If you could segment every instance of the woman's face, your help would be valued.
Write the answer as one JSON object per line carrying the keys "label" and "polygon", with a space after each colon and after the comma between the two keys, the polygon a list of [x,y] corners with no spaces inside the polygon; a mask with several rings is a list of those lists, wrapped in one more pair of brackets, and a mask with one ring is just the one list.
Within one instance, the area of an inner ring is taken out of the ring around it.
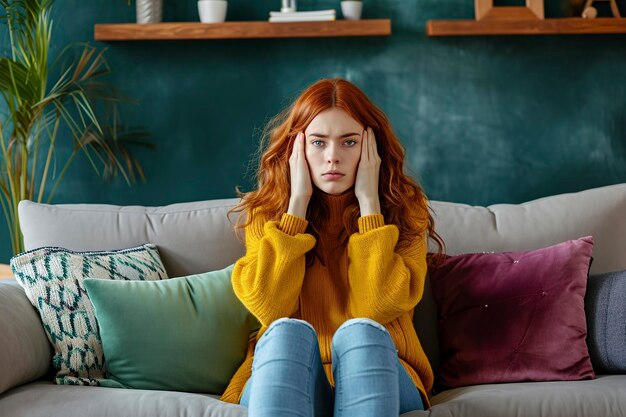
{"label": "woman's face", "polygon": [[362,134],[364,127],[341,109],[332,108],[318,114],[311,122],[305,131],[305,153],[313,184],[322,191],[328,194],[338,195],[346,191],[355,184],[357,168],[360,160]]}

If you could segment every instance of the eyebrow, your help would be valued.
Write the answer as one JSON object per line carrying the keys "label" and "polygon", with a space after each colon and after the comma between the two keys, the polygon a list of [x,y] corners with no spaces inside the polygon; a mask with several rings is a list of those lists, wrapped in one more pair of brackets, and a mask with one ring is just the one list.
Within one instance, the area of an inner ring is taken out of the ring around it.
{"label": "eyebrow", "polygon": [[[313,136],[321,138],[327,138],[330,136],[319,133],[312,133],[306,136]],[[354,133],[346,133],[338,137],[340,138],[344,138],[353,136],[357,135],[360,136],[360,134],[358,133]]]}

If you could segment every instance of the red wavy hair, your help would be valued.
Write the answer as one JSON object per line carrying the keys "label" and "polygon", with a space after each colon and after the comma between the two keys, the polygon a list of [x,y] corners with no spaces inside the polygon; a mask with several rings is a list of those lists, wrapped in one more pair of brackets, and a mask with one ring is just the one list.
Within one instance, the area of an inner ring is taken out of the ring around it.
{"label": "red wavy hair", "polygon": [[[398,247],[408,246],[413,239],[419,239],[425,230],[438,248],[437,255],[444,251],[444,242],[434,229],[434,221],[428,210],[428,201],[420,185],[412,178],[404,174],[404,149],[395,135],[385,114],[373,104],[359,88],[346,80],[335,78],[321,80],[310,86],[288,107],[271,120],[264,130],[259,153],[261,154],[256,175],[259,187],[254,191],[246,193],[237,192],[242,199],[229,213],[242,212],[263,216],[268,220],[278,220],[288,209],[290,194],[290,171],[289,160],[297,133],[305,131],[310,122],[320,113],[331,108],[341,109],[362,125],[373,129],[381,162],[379,177],[379,195],[382,213],[386,223],[396,225],[399,230]],[[319,197],[320,190],[315,187],[307,211],[308,231],[318,238],[318,229],[328,216],[328,209]],[[348,236],[358,231],[359,204],[354,197],[343,214],[343,224]],[[235,227],[241,230],[253,221],[249,214],[244,222],[238,221]],[[307,265],[311,264],[312,256],[307,256]],[[306,255],[317,253],[315,249]]]}

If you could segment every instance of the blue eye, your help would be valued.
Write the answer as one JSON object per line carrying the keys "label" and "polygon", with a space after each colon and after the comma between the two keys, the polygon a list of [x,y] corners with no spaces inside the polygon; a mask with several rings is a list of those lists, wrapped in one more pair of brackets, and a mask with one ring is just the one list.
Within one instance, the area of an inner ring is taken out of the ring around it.
{"label": "blue eye", "polygon": [[357,143],[357,141],[353,140],[347,140],[347,141],[343,143],[346,144],[346,145],[351,147],[352,146],[356,145]]}
{"label": "blue eye", "polygon": [[324,145],[324,142],[320,140],[315,140],[311,141],[311,144],[315,146],[319,147]]}

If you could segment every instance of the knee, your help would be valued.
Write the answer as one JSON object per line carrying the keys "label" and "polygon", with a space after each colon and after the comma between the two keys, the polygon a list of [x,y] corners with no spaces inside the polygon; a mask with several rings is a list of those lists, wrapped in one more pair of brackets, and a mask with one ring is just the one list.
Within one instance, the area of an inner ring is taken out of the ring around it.
{"label": "knee", "polygon": [[332,350],[339,352],[351,348],[351,346],[357,346],[372,343],[379,345],[387,346],[391,348],[395,351],[395,347],[387,330],[384,326],[377,322],[368,318],[355,318],[346,321],[338,328],[333,337],[332,344]]}
{"label": "knee", "polygon": [[297,319],[285,318],[281,318],[271,323],[261,337],[255,347],[254,360],[253,368],[262,364],[276,360],[283,360],[308,361],[311,356],[314,352],[319,350],[318,345],[317,335],[313,327],[305,321]]}
{"label": "knee", "polygon": [[346,321],[337,329],[336,334],[347,332],[380,332],[387,333],[387,329],[382,325],[374,320],[367,318],[354,318]]}
{"label": "knee", "polygon": [[307,332],[316,335],[315,329],[311,324],[304,320],[284,317],[274,321],[270,324],[265,332],[266,335],[270,331],[274,331],[278,329],[287,331],[292,330]]}
{"label": "knee", "polygon": [[290,318],[280,318],[271,323],[261,337],[257,346],[267,343],[271,340],[279,340],[291,341],[296,340],[309,341],[317,343],[317,335],[315,330],[311,324],[303,320]]}

